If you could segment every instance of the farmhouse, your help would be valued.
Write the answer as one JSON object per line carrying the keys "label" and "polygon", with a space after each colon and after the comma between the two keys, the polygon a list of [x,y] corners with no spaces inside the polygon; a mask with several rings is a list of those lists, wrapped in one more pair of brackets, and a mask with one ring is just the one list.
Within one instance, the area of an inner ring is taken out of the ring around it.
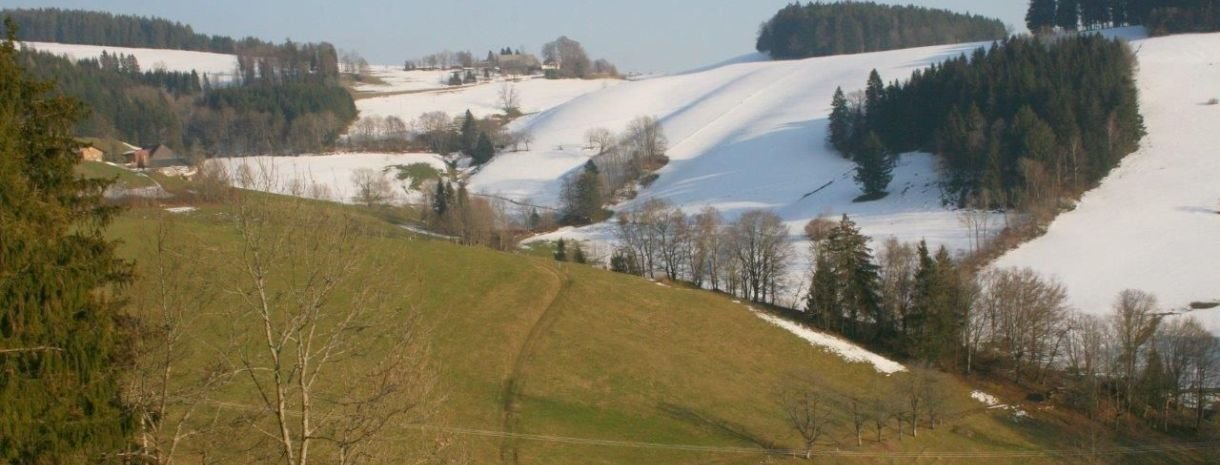
{"label": "farmhouse", "polygon": [[127,153],[128,163],[132,167],[140,169],[150,168],[152,169],[169,167],[174,166],[185,166],[189,164],[188,160],[178,154],[168,147],[162,144],[141,148]]}

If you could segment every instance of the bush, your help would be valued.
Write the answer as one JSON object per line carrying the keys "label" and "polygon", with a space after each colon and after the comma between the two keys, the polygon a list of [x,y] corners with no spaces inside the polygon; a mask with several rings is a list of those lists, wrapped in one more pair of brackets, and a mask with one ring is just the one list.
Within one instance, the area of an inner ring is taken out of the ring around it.
{"label": "bush", "polygon": [[640,179],[640,185],[645,188],[650,186],[659,178],[659,174],[655,173],[649,173]]}
{"label": "bush", "polygon": [[1205,103],[1208,105],[1215,105],[1220,104],[1220,99],[1216,98],[1212,98]]}

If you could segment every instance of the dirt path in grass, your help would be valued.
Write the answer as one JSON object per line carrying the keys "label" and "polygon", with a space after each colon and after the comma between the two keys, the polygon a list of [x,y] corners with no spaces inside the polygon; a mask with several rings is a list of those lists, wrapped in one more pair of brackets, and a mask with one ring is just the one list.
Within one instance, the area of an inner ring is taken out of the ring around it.
{"label": "dirt path in grass", "polygon": [[[525,366],[533,356],[545,335],[558,319],[559,311],[556,307],[557,301],[569,284],[569,279],[562,271],[546,264],[539,264],[535,267],[554,277],[555,285],[547,291],[546,307],[531,328],[518,351],[510,371],[505,379],[502,392],[503,412],[503,431],[507,433],[517,432],[519,419],[517,417],[517,401],[524,384],[522,374]],[[501,462],[507,464],[518,464],[519,441],[507,436],[501,443]]]}

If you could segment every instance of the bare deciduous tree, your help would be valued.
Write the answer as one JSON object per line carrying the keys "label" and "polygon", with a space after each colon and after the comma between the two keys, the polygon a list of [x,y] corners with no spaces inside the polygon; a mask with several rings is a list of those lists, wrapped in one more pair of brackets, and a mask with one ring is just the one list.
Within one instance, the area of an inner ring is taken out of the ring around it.
{"label": "bare deciduous tree", "polygon": [[592,149],[596,149],[598,154],[605,153],[614,142],[614,136],[608,129],[600,127],[588,129],[585,134],[585,139],[587,144],[587,148]]}
{"label": "bare deciduous tree", "polygon": [[739,265],[743,289],[743,297],[758,302],[774,301],[782,278],[786,270],[791,248],[788,239],[788,229],[779,216],[767,210],[753,210],[745,212],[729,229],[729,249]]}
{"label": "bare deciduous tree", "polygon": [[351,181],[355,186],[356,191],[353,196],[352,200],[369,207],[386,204],[392,199],[394,192],[392,184],[382,172],[368,168],[361,168],[353,171]]}
{"label": "bare deciduous tree", "polygon": [[516,85],[509,81],[504,81],[501,85],[498,91],[498,102],[502,111],[507,115],[511,116],[520,112],[521,104],[521,97]]}
{"label": "bare deciduous tree", "polygon": [[243,195],[236,198],[230,215],[239,240],[227,255],[241,278],[227,290],[239,300],[228,316],[236,349],[231,359],[260,400],[261,408],[248,418],[253,429],[263,432],[276,446],[266,459],[292,465],[306,465],[314,458],[315,444],[331,445],[319,449],[331,462],[350,463],[377,450],[362,446],[375,439],[390,423],[415,414],[426,415],[432,377],[427,368],[410,308],[395,310],[383,294],[392,284],[379,274],[378,255],[363,249],[364,224],[346,211],[310,204],[304,200],[275,201],[264,197]]}
{"label": "bare deciduous tree", "polygon": [[988,271],[979,277],[980,293],[973,311],[980,320],[975,323],[983,332],[976,337],[982,338],[1003,356],[1011,366],[1016,382],[1028,369],[1041,370],[1044,375],[1067,336],[1067,320],[1068,312],[1066,290],[1059,282],[1041,277],[1031,269],[1000,269]]}
{"label": "bare deciduous tree", "polygon": [[218,293],[205,272],[201,273],[193,257],[188,256],[181,233],[170,213],[163,213],[158,219],[154,238],[142,245],[150,248],[146,279],[137,280],[132,291],[133,301],[141,318],[134,344],[135,358],[130,380],[127,384],[126,397],[137,418],[136,447],[134,453],[142,462],[169,465],[175,463],[182,453],[184,443],[193,437],[214,432],[216,421],[206,419],[211,394],[230,380],[235,372],[225,365],[207,364],[203,369],[187,377],[192,335],[202,329],[201,322]]}
{"label": "bare deciduous tree", "polygon": [[1134,290],[1123,290],[1116,299],[1113,309],[1112,322],[1118,347],[1118,364],[1126,398],[1124,403],[1129,412],[1137,376],[1137,368],[1142,350],[1156,332],[1161,318],[1156,315],[1157,307],[1156,298],[1150,294]]}
{"label": "bare deciduous tree", "polygon": [[825,401],[821,396],[816,388],[811,386],[803,386],[782,394],[782,406],[785,417],[791,427],[801,436],[805,459],[811,458],[813,450],[818,440],[828,433],[831,423],[831,417]]}

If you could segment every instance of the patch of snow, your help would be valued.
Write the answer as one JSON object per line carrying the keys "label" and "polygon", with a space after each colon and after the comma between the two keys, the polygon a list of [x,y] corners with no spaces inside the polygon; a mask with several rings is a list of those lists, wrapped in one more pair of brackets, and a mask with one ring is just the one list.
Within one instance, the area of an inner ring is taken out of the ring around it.
{"label": "patch of snow", "polygon": [[182,207],[175,207],[165,208],[165,211],[172,213],[179,214],[187,213],[192,212],[197,210],[197,207],[189,206],[184,206]]}
{"label": "patch of snow", "polygon": [[787,320],[751,308],[750,310],[759,318],[785,330],[808,342],[812,345],[823,348],[851,362],[871,364],[876,371],[887,375],[907,371],[904,366],[852,343],[831,335],[815,331]]}
{"label": "patch of snow", "polygon": [[135,55],[141,70],[148,71],[159,69],[176,72],[189,72],[193,70],[200,74],[201,79],[206,75],[213,84],[230,82],[238,65],[236,55],[194,51],[89,45],[42,42],[22,42],[21,46],[66,57],[73,60],[98,59],[104,51],[109,54]]}
{"label": "patch of snow", "polygon": [[978,390],[975,390],[970,393],[971,398],[983,403],[988,406],[993,407],[1002,405],[998,398],[994,396]]}
{"label": "patch of snow", "polygon": [[[1220,215],[1215,214],[1220,198],[1220,157],[1216,156],[1220,112],[1200,103],[1219,93],[1220,33],[1180,35],[1132,40],[1131,48],[1137,51],[1139,99],[1147,133],[1138,151],[1128,156],[1097,188],[1085,194],[1074,210],[1058,216],[1044,235],[1021,246],[1000,258],[995,267],[1029,267],[1060,279],[1065,284],[1072,306],[1090,314],[1108,314],[1115,299],[1123,289],[1138,289],[1153,293],[1166,308],[1179,308],[1193,301],[1220,300]],[[1220,334],[1220,309],[1192,312],[1211,332]]]}
{"label": "patch of snow", "polygon": [[444,161],[439,155],[422,153],[395,154],[387,153],[343,153],[341,154],[289,156],[260,156],[210,159],[208,163],[219,163],[225,167],[234,185],[241,186],[240,171],[245,167],[256,179],[254,185],[242,187],[288,195],[311,196],[311,185],[320,186],[327,196],[323,199],[351,203],[358,189],[352,179],[353,173],[359,169],[371,169],[381,173],[394,185],[392,202],[402,204],[417,203],[423,200],[422,192],[407,191],[405,183],[397,180],[391,166],[425,162],[443,172],[446,168]]}
{"label": "patch of snow", "polygon": [[401,67],[376,65],[371,67],[370,74],[374,77],[381,80],[385,84],[361,83],[356,85],[355,90],[362,92],[405,92],[446,88],[451,71],[441,70],[424,70],[404,71]]}
{"label": "patch of snow", "polygon": [[429,231],[421,227],[410,225],[399,225],[399,227],[410,232],[421,235],[434,238],[455,241],[459,239],[459,237],[440,234]]}

